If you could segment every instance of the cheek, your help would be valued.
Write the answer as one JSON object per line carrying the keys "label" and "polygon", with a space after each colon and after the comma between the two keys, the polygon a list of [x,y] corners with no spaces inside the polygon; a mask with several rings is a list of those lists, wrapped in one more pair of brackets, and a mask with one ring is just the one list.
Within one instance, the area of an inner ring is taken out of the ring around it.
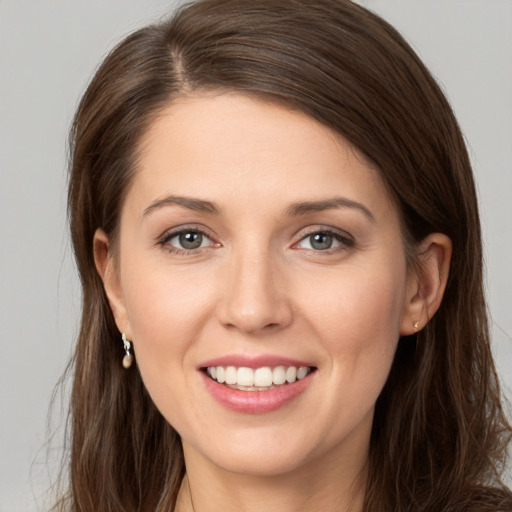
{"label": "cheek", "polygon": [[319,333],[333,370],[342,381],[350,381],[350,386],[355,386],[359,381],[365,385],[375,385],[376,389],[383,385],[389,371],[399,337],[405,294],[405,272],[393,271],[393,266],[373,267],[351,268],[339,276],[324,283],[323,292],[318,289],[313,295],[310,288],[304,291],[303,311],[313,329]]}
{"label": "cheek", "polygon": [[123,292],[129,320],[132,331],[135,350],[139,365],[144,365],[146,360],[152,367],[166,369],[171,364],[181,363],[186,354],[190,341],[196,338],[206,320],[206,312],[211,302],[212,287],[198,277],[190,278],[190,272],[171,271],[166,265],[160,263],[152,268],[141,270],[144,266],[134,261],[133,265],[126,265],[126,277]]}
{"label": "cheek", "polygon": [[205,282],[205,286],[201,286],[201,278],[197,272],[192,272],[186,265],[180,266],[169,264],[167,253],[159,248],[146,254],[142,251],[138,254],[134,252],[128,256],[122,269],[121,279],[123,284],[123,293],[129,316],[136,322],[143,324],[150,318],[155,322],[169,323],[175,317],[179,318],[194,310],[194,305],[201,304],[207,298],[209,288]]}
{"label": "cheek", "polygon": [[302,292],[304,299],[304,307],[309,310],[318,321],[334,334],[338,331],[351,331],[355,334],[365,332],[378,334],[391,333],[398,335],[404,301],[405,273],[392,272],[392,267],[386,267],[380,272],[376,269],[350,267],[344,270],[342,274],[325,279],[322,285],[318,284],[315,288],[307,287]]}
{"label": "cheek", "polygon": [[[315,314],[309,316],[311,327],[320,335],[325,357],[323,361],[328,381],[326,387],[334,391],[325,395],[322,406],[333,427],[329,436],[330,442],[335,443],[340,430],[346,434],[355,426],[373,417],[373,409],[387,379],[394,357],[399,336],[400,322],[404,297],[402,277],[388,272],[363,272],[366,278],[362,279],[359,273],[353,268],[338,285],[329,289],[322,300],[317,293],[315,301]],[[331,297],[330,301],[325,300],[326,295]]]}
{"label": "cheek", "polygon": [[133,338],[135,358],[146,388],[157,407],[170,423],[178,430],[187,425],[187,415],[191,414],[188,408],[183,408],[183,402],[189,400],[186,390],[191,386],[190,378],[196,372],[185,371],[192,369],[191,357],[194,341],[198,339],[208,316],[206,312],[211,302],[210,296],[211,287],[199,285],[196,279],[192,279],[183,272],[170,272],[166,265],[140,272],[141,264],[130,267],[126,266],[127,277],[123,291]]}

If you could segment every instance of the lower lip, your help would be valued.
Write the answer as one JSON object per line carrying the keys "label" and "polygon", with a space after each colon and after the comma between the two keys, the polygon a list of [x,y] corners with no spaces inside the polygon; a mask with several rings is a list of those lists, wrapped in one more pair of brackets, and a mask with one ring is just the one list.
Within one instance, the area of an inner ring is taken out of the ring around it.
{"label": "lower lip", "polygon": [[304,391],[311,382],[312,373],[303,379],[290,384],[282,385],[273,389],[262,391],[245,391],[230,388],[213,380],[201,371],[203,379],[208,390],[217,401],[226,408],[236,412],[250,414],[259,414],[271,412],[279,409],[289,403]]}

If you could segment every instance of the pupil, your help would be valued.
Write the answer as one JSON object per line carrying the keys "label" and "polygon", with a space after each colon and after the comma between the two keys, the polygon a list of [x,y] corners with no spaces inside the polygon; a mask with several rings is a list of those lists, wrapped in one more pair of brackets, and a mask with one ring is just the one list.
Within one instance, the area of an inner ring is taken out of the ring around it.
{"label": "pupil", "polygon": [[310,239],[311,245],[314,249],[321,250],[325,250],[331,248],[332,244],[332,235],[324,233],[318,233],[311,236]]}
{"label": "pupil", "polygon": [[195,249],[200,247],[202,242],[202,234],[195,232],[187,232],[179,234],[179,241],[181,246],[186,249]]}

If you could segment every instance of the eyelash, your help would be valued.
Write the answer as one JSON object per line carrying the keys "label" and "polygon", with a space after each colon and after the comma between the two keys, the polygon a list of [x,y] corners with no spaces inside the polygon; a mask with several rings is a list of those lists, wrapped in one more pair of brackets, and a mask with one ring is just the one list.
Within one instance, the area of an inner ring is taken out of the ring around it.
{"label": "eyelash", "polygon": [[356,247],[355,240],[347,233],[341,233],[330,228],[318,228],[318,227],[303,234],[298,242],[293,244],[292,248],[296,248],[302,242],[315,235],[324,235],[331,236],[335,240],[340,243],[339,247],[330,248],[322,250],[318,249],[304,249],[304,250],[315,253],[319,253],[327,255],[347,250]]}
{"label": "eyelash", "polygon": [[[214,242],[208,234],[200,228],[194,227],[182,227],[182,228],[169,232],[162,236],[157,244],[164,248],[170,253],[180,256],[188,256],[196,254],[202,249],[214,246],[220,247],[221,244]],[[352,248],[356,245],[354,240],[350,235],[341,233],[328,228],[315,228],[303,234],[298,242],[293,244],[292,249],[297,249],[298,245],[313,235],[326,235],[331,237],[341,244],[341,247],[330,248],[322,250],[320,249],[305,249],[303,250],[315,253],[331,254]],[[183,234],[192,234],[192,233],[200,235],[210,240],[212,244],[206,247],[200,247],[193,249],[187,249],[179,248],[170,244],[171,240]]]}
{"label": "eyelash", "polygon": [[197,254],[199,250],[206,248],[207,247],[201,247],[194,249],[185,249],[174,246],[169,243],[174,238],[184,234],[197,234],[210,240],[214,246],[220,246],[220,244],[213,242],[210,236],[202,229],[195,227],[183,227],[167,233],[161,237],[157,244],[166,249],[170,253],[180,256],[188,256]]}

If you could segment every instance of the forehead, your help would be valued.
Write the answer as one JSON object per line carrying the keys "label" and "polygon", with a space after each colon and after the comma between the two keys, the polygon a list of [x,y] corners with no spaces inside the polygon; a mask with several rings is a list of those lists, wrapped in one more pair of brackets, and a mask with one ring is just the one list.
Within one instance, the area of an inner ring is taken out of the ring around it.
{"label": "forehead", "polygon": [[389,208],[391,200],[378,170],[355,148],[340,135],[303,113],[274,103],[266,102],[239,94],[220,93],[179,98],[160,111],[141,140],[137,171],[131,191],[150,200],[164,194],[192,194],[207,199],[219,197],[249,205],[252,199],[260,200],[262,205],[270,205],[278,197],[281,202],[323,198],[327,195],[341,194],[350,196],[354,200],[364,200]]}

